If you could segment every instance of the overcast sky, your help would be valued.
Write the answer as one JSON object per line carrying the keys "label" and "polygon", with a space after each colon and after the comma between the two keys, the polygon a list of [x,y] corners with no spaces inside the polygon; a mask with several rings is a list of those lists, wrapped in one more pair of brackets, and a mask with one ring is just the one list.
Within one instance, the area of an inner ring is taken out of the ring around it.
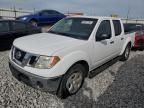
{"label": "overcast sky", "polygon": [[47,9],[54,9],[64,13],[69,12],[82,12],[87,15],[107,16],[109,16],[112,14],[116,14],[120,16],[121,17],[126,17],[129,9],[129,17],[134,18],[144,18],[144,0],[0,0],[0,8],[10,8],[14,6],[17,8],[19,8],[31,10],[35,8],[36,10]]}

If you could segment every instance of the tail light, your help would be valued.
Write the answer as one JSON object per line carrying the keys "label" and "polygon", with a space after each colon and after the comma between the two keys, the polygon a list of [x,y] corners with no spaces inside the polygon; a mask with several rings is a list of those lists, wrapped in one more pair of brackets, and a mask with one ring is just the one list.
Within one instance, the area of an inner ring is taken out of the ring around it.
{"label": "tail light", "polygon": [[140,37],[140,33],[138,32],[136,32],[135,35],[135,40],[134,44],[135,48],[138,43],[138,41]]}
{"label": "tail light", "polygon": [[144,43],[144,32],[136,32],[135,34],[135,38],[134,47],[140,47],[138,46]]}
{"label": "tail light", "polygon": [[137,31],[135,34],[135,42],[139,37],[140,35]]}

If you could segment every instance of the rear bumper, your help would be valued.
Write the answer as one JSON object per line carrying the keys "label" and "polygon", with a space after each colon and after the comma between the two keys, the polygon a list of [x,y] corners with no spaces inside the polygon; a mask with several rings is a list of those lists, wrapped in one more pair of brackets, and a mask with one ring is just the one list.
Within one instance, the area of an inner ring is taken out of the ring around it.
{"label": "rear bumper", "polygon": [[62,77],[61,76],[56,78],[49,78],[51,79],[35,75],[25,71],[26,70],[23,70],[14,65],[13,63],[9,62],[9,67],[11,71],[13,76],[18,80],[23,82],[28,85],[34,88],[39,89],[43,91],[49,91],[56,92],[58,88]]}
{"label": "rear bumper", "polygon": [[144,39],[141,37],[139,37],[136,41],[135,39],[134,47],[132,48],[144,48]]}
{"label": "rear bumper", "polygon": [[137,44],[132,47],[135,49],[139,49],[140,47],[140,49],[144,48],[144,44]]}

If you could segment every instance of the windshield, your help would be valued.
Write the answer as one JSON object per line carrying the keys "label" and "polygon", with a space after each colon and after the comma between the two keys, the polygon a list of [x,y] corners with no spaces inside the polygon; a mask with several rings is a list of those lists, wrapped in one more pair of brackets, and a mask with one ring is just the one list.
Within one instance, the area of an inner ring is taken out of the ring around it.
{"label": "windshield", "polygon": [[97,21],[97,19],[87,18],[65,18],[63,19],[54,25],[48,32],[51,33],[58,34],[69,37],[74,38],[86,40],[88,40],[89,37],[93,30],[95,25],[96,25]]}

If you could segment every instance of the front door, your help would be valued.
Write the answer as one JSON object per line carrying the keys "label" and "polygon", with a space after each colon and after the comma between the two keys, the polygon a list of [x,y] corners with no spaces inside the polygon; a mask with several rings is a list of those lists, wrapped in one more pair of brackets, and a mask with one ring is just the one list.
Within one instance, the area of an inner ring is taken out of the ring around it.
{"label": "front door", "polygon": [[[113,36],[112,31],[111,24],[110,20],[103,20],[100,24],[96,34],[95,39],[96,39],[94,45],[94,57],[93,55],[94,59],[93,57],[94,62],[94,66],[95,68],[101,65],[109,60],[113,57],[112,54],[113,56],[113,52],[114,40],[112,34]],[[107,38],[105,39],[99,40],[102,35],[107,35]]]}

